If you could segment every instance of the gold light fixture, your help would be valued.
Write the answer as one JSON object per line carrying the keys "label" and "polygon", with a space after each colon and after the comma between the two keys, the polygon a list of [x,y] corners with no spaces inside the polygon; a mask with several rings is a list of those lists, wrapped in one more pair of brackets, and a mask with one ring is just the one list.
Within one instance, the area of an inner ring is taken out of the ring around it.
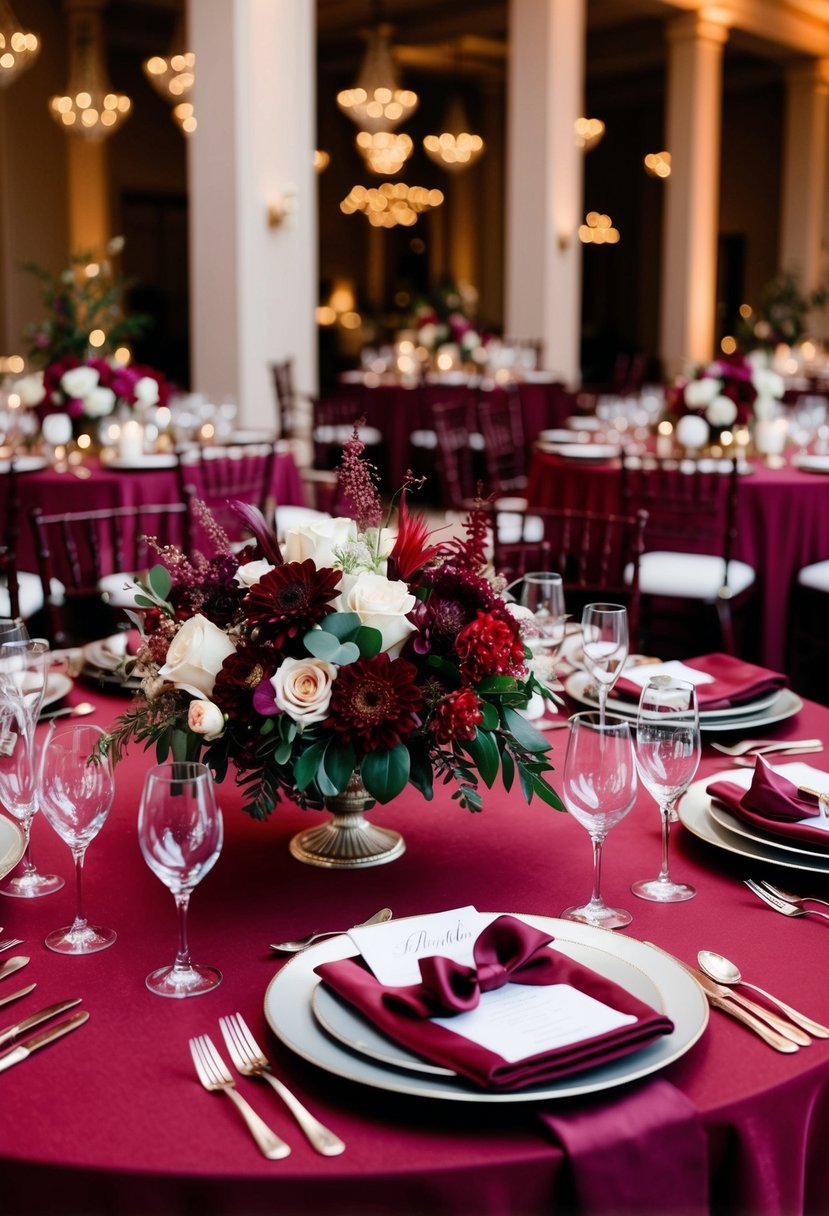
{"label": "gold light fixture", "polygon": [[365,214],[372,226],[390,228],[397,225],[410,226],[415,224],[419,215],[442,204],[444,197],[441,191],[436,189],[429,190],[423,187],[410,187],[403,183],[384,182],[379,188],[367,188],[360,185],[355,186],[341,203],[340,208],[344,214],[353,214],[359,211]]}
{"label": "gold light fixture", "polygon": [[112,134],[124,122],[131,112],[132,102],[128,96],[115,92],[109,82],[104,61],[102,32],[99,5],[80,3],[72,7],[69,13],[70,74],[66,95],[51,97],[49,107],[53,118],[69,132],[90,140],[99,140]]}
{"label": "gold light fixture", "polygon": [[579,226],[578,233],[579,238],[583,243],[604,244],[617,244],[620,239],[620,232],[612,225],[611,216],[591,210],[586,217],[586,223]]}
{"label": "gold light fixture", "polygon": [[330,154],[324,150],[318,149],[314,151],[313,164],[316,174],[322,173],[328,166],[330,162]]}
{"label": "gold light fixture", "polygon": [[671,162],[671,154],[665,150],[657,153],[649,153],[644,158],[644,166],[647,173],[651,176],[664,179],[670,176],[672,167]]}
{"label": "gold light fixture", "polygon": [[21,24],[15,16],[7,0],[0,0],[0,87],[6,87],[32,64],[39,53],[40,45],[38,37],[33,33],[24,31]]}
{"label": "gold light fixture", "polygon": [[445,130],[439,135],[427,135],[423,141],[428,157],[448,171],[458,171],[469,167],[482,155],[485,145],[481,136],[469,132],[469,124],[462,101],[459,97],[455,97],[450,104],[445,121]]}
{"label": "gold light fixture", "polygon": [[381,23],[367,34],[368,45],[355,87],[338,92],[337,101],[343,112],[363,130],[373,134],[380,131],[391,131],[413,114],[419,102],[417,94],[410,90],[401,89],[389,42],[391,26]]}
{"label": "gold light fixture", "polygon": [[197,125],[193,106],[189,99],[195,80],[195,54],[188,50],[183,17],[177,23],[167,56],[154,55],[145,60],[142,65],[145,75],[159,95],[173,106],[172,117],[183,132],[188,134],[195,130]]}
{"label": "gold light fixture", "polygon": [[592,150],[601,140],[605,132],[605,124],[601,119],[581,117],[574,122],[574,128],[577,145],[586,152]]}
{"label": "gold light fixture", "polygon": [[361,130],[356,137],[356,145],[371,172],[380,175],[397,175],[413,150],[413,142],[408,134],[382,131],[373,133]]}

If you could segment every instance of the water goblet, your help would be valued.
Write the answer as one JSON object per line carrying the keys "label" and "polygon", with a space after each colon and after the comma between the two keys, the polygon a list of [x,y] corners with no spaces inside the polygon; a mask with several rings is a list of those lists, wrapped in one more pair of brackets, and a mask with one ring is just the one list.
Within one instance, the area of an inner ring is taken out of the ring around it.
{"label": "water goblet", "polygon": [[72,924],[50,932],[44,940],[48,948],[60,954],[87,954],[100,951],[112,945],[118,936],[113,930],[89,923],[83,911],[82,875],[86,852],[107,818],[114,798],[114,775],[111,759],[98,747],[105,733],[95,724],[52,726],[42,751],[38,773],[38,792],[40,808],[49,823],[71,850],[75,865],[76,887],[76,913]]}
{"label": "water goblet", "polygon": [[44,875],[38,871],[31,857],[31,824],[38,809],[35,729],[48,675],[49,650],[47,642],[37,639],[8,641],[0,645],[0,799],[11,815],[21,823],[25,845],[20,874],[13,876],[0,887],[0,894],[20,898],[34,898],[54,893],[64,887],[64,880],[56,875]]}
{"label": "water goblet", "polygon": [[629,812],[636,798],[637,778],[630,723],[613,715],[602,717],[592,711],[574,715],[569,722],[570,731],[562,778],[562,797],[568,812],[590,833],[593,849],[593,888],[590,900],[585,905],[568,907],[561,917],[608,929],[622,928],[631,922],[632,916],[626,910],[608,907],[601,896],[601,860],[603,844],[608,831]]}
{"label": "water goblet", "polygon": [[640,779],[659,805],[662,833],[662,860],[659,875],[654,879],[636,881],[631,889],[638,897],[657,902],[682,902],[697,894],[693,886],[672,881],[669,871],[669,840],[673,809],[694,778],[700,761],[701,749],[698,707],[695,687],[692,683],[660,675],[650,680],[641,693],[637,718],[635,754]]}
{"label": "water goblet", "polygon": [[148,866],[173,894],[179,916],[179,946],[174,964],[156,970],[146,977],[146,986],[157,995],[178,998],[200,995],[214,989],[222,980],[221,971],[192,964],[187,935],[187,916],[192,890],[214,865],[219,855],[223,839],[223,823],[210,770],[203,763],[176,761],[154,766],[146,776],[139,809],[138,833],[141,850]]}
{"label": "water goblet", "polygon": [[29,634],[26,626],[21,618],[0,618],[0,645],[9,642],[25,642],[29,640]]}
{"label": "water goblet", "polygon": [[600,720],[604,721],[608,694],[620,675],[628,654],[628,621],[626,607],[617,604],[593,603],[585,606],[582,614],[583,658],[585,668],[597,684]]}
{"label": "water goblet", "polygon": [[553,679],[555,660],[564,639],[567,618],[562,577],[557,573],[540,571],[524,573],[519,603],[533,613],[531,627],[522,637],[532,652],[534,662],[539,664],[543,677]]}

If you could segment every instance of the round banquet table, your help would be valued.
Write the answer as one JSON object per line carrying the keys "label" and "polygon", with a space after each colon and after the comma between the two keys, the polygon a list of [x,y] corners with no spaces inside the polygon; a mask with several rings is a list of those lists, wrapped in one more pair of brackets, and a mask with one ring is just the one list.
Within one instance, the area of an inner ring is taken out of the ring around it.
{"label": "round banquet table", "polygon": [[[51,467],[36,471],[18,474],[20,506],[20,529],[18,547],[18,567],[31,571],[37,568],[34,539],[29,520],[30,511],[37,506],[46,513],[94,510],[142,504],[165,504],[178,501],[179,491],[175,468],[155,468],[115,469],[102,464],[97,458],[89,458],[83,463],[90,475],[82,479],[70,471],[58,471]],[[290,452],[279,452],[274,463],[272,494],[278,504],[303,504],[305,500],[300,472]],[[7,477],[0,474],[0,521],[4,517]]]}
{"label": "round banquet table", "polygon": [[[145,974],[173,958],[177,930],[172,897],[143,864],[136,837],[137,802],[150,756],[135,748],[117,770],[116,805],[87,858],[85,888],[88,915],[119,932],[113,948],[83,959],[53,955],[42,944],[46,932],[70,920],[74,905],[68,851],[40,815],[33,826],[33,855],[42,870],[58,869],[68,880],[63,892],[36,901],[0,900],[4,932],[24,939],[30,965],[3,983],[0,995],[36,980],[36,992],[2,1010],[3,1026],[56,1000],[79,995],[91,1019],[78,1031],[0,1076],[0,1164],[4,1213],[369,1213],[536,1214],[572,1211],[566,1162],[532,1103],[494,1106],[396,1095],[335,1077],[292,1055],[269,1030],[262,1006],[266,988],[281,964],[266,944],[317,929],[347,927],[387,904],[400,916],[464,906],[557,916],[566,905],[586,898],[591,880],[589,837],[571,817],[497,789],[487,793],[482,814],[462,811],[443,788],[429,804],[412,791],[372,813],[374,821],[403,830],[408,848],[402,859],[370,870],[338,872],[304,866],[288,854],[290,836],[319,816],[285,804],[264,824],[246,818],[232,782],[219,789],[227,829],[222,856],[193,895],[190,925],[194,959],[221,968],[224,982],[208,995],[180,1002],[153,996],[144,985]],[[825,1148],[829,1134],[829,1041],[816,1041],[793,1056],[778,1054],[732,1019],[714,1011],[702,1038],[662,1075],[692,1101],[705,1125],[713,1212],[788,1214],[829,1210]],[[740,882],[748,863],[675,830],[673,875],[696,884],[699,895],[686,904],[659,906],[634,899],[628,884],[658,869],[659,837],[656,806],[643,793],[631,814],[610,833],[605,852],[603,894],[635,915],[627,933],[692,962],[699,947],[718,950],[737,960],[744,974],[824,1023],[829,1022],[829,990],[824,979],[829,927],[819,919],[788,920],[762,905]],[[223,1048],[217,1018],[240,1010],[282,1076],[313,1111],[348,1143],[344,1155],[326,1159],[314,1153],[277,1099],[263,1084],[243,1079],[239,1088],[294,1150],[288,1159],[271,1163],[260,1155],[229,1101],[205,1092],[194,1078],[187,1038],[207,1031]],[[829,736],[829,710],[807,703],[800,715],[774,728],[779,737]],[[108,726],[127,701],[76,684],[68,699],[94,699],[99,723]],[[566,731],[551,731],[552,757],[560,771]],[[624,1091],[607,1090],[598,1103],[610,1118]],[[729,767],[706,747],[701,775]],[[797,876],[805,890],[822,892],[818,875]],[[749,868],[785,883],[786,874],[758,863]],[[685,1210],[677,1197],[666,1197],[665,1211]]]}
{"label": "round banquet table", "polygon": [[[758,663],[776,670],[786,671],[791,602],[798,572],[803,566],[829,558],[829,475],[804,472],[789,464],[780,469],[771,469],[762,464],[752,464],[750,473],[740,477],[737,500],[735,558],[749,563],[757,573],[756,601],[760,618]],[[589,465],[535,450],[531,461],[528,491],[529,507],[568,507],[605,513],[619,510],[620,474],[617,462]]]}

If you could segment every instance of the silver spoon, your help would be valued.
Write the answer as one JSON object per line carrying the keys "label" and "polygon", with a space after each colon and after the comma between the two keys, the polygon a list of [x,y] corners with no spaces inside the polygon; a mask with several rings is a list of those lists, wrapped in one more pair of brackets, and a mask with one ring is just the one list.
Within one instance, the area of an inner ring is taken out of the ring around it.
{"label": "silver spoon", "polygon": [[720,954],[706,950],[700,950],[697,956],[701,969],[713,979],[725,985],[736,985],[741,984],[763,996],[787,1016],[790,1020],[815,1037],[822,1038],[829,1038],[829,1029],[805,1015],[799,1012],[758,986],[743,980],[739,968],[732,962]]}
{"label": "silver spoon", "polygon": [[[313,943],[319,940],[331,937],[341,936],[344,931],[328,931],[311,933],[302,938],[279,943],[271,944],[270,948],[275,951],[283,953],[297,953],[304,950]],[[358,928],[383,923],[391,919],[393,914],[390,908],[383,908],[367,920],[353,927]]]}
{"label": "silver spoon", "polygon": [[81,702],[74,706],[70,707],[66,707],[53,711],[41,714],[38,720],[41,722],[55,719],[63,716],[76,717],[81,717],[86,716],[94,712],[95,707],[92,703],[86,702]]}

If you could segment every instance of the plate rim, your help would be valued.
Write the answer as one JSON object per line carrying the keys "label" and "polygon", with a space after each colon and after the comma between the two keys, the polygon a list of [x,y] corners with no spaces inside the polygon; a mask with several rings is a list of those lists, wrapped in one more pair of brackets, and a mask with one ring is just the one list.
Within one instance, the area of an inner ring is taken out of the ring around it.
{"label": "plate rim", "polygon": [[9,843],[9,852],[4,855],[0,852],[0,878],[4,877],[14,869],[23,857],[25,850],[25,836],[22,829],[18,823],[3,812],[0,816],[0,851],[2,848],[2,832],[7,831],[12,838]]}
{"label": "plate rim", "polygon": [[[264,994],[264,1013],[269,1026],[281,1043],[301,1058],[330,1073],[357,1084],[414,1097],[493,1104],[560,1100],[615,1088],[661,1071],[689,1052],[708,1026],[710,1007],[702,989],[680,963],[658,948],[626,935],[610,936],[614,951],[657,962],[680,987],[680,994],[666,1012],[676,1023],[677,1014],[694,1023],[679,1046],[669,1047],[676,1030],[636,1052],[596,1068],[562,1078],[559,1082],[516,1091],[494,1092],[465,1088],[465,1083],[449,1078],[425,1076],[384,1069],[324,1037],[322,1030],[312,1024],[311,1030],[322,1036],[337,1064],[317,1058],[309,1048],[294,1041],[286,1029],[280,1026],[271,1006],[279,1007],[280,1001],[273,997],[299,973],[308,972],[299,982],[309,984],[308,1016],[313,1024],[310,993],[320,981],[312,972],[317,963],[347,956],[355,949],[346,934],[315,945],[289,960],[271,979]],[[573,940],[583,939],[610,954],[607,930],[533,913],[510,913],[555,936],[559,928]],[[640,1065],[614,1077],[613,1071],[637,1059]],[[665,994],[648,971],[643,968],[664,1000]],[[361,1071],[371,1075],[355,1076],[355,1061]],[[288,1009],[296,1006],[296,1000],[287,1003]],[[609,1070],[610,1077],[601,1075]]]}
{"label": "plate rim", "polygon": [[810,850],[786,843],[783,838],[767,838],[759,835],[752,831],[749,825],[744,824],[723,805],[712,798],[708,813],[712,819],[727,831],[734,835],[740,836],[762,845],[801,855],[826,860],[829,864],[829,838],[827,842],[827,850],[822,852],[816,849]]}

